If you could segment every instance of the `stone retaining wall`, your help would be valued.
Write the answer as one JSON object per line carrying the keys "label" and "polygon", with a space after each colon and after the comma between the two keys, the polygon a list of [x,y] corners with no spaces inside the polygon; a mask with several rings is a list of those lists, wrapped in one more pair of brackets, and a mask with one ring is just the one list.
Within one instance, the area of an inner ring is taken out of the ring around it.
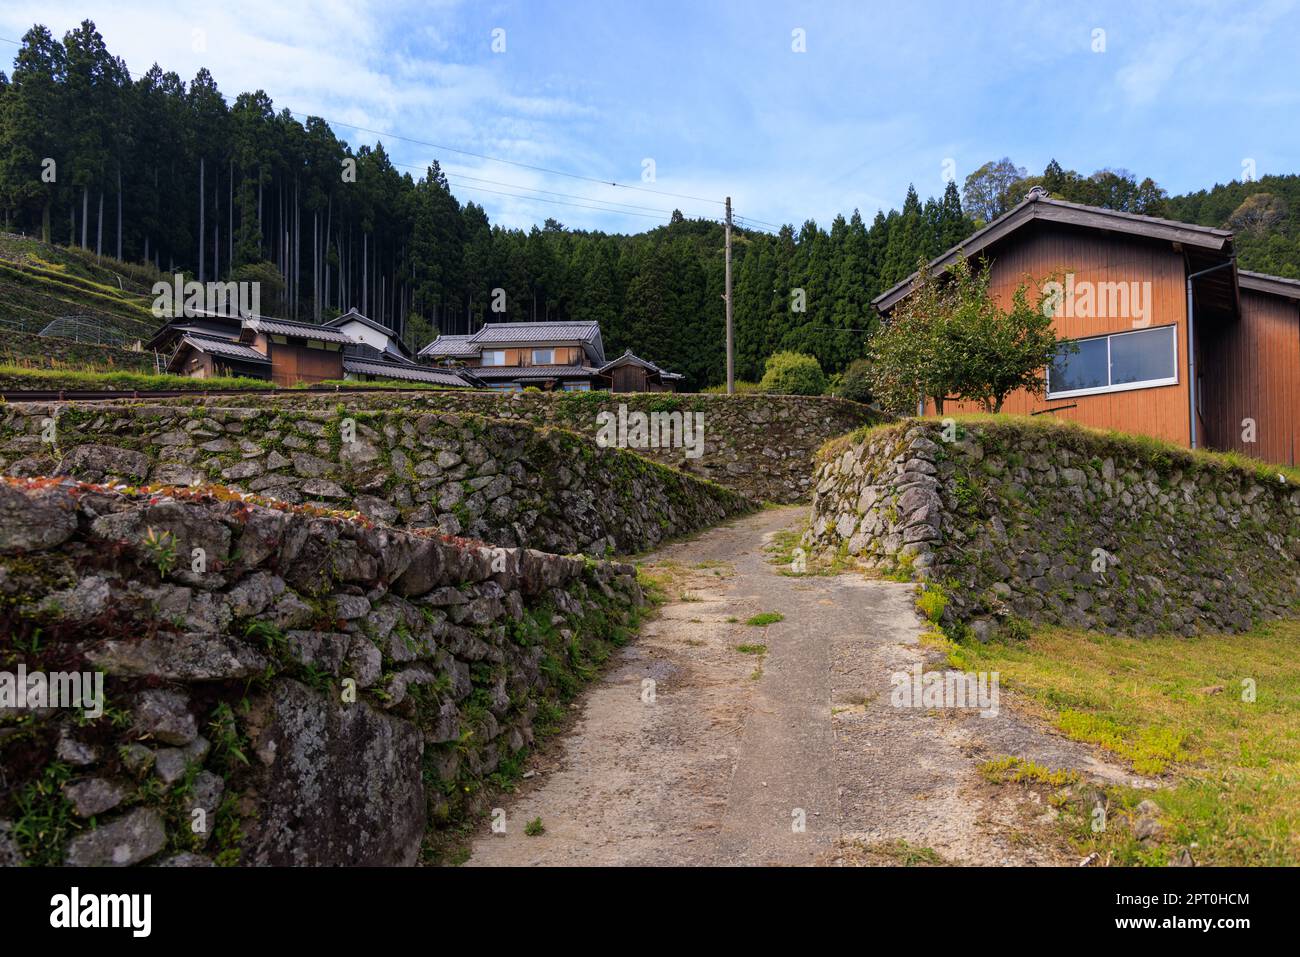
{"label": "stone retaining wall", "polygon": [[[596,440],[600,412],[617,413],[621,405],[631,412],[702,412],[705,442],[700,457],[687,457],[683,448],[634,448],[639,455],[734,489],[753,501],[787,503],[810,499],[812,463],[816,450],[827,440],[880,420],[879,415],[861,404],[829,397],[645,393],[616,395],[605,392],[554,393],[526,392],[419,391],[402,393],[352,393],[341,399],[317,393],[302,393],[262,398],[258,401],[298,408],[331,407],[339,401],[369,409],[394,409],[468,413],[546,426],[559,426]],[[248,404],[238,397],[223,397],[206,400],[186,398],[172,401],[187,403]]]}
{"label": "stone retaining wall", "polygon": [[432,531],[401,531],[305,506],[271,505],[219,488],[130,493],[70,481],[0,479],[0,674],[98,672],[106,675],[104,712],[98,718],[38,700],[0,714],[0,864],[411,864],[432,827],[481,809],[485,788],[513,779],[535,734],[560,720],[562,703],[635,628],[642,598],[632,566],[451,539]]}
{"label": "stone retaining wall", "polygon": [[312,502],[359,511],[374,520],[405,526],[439,528],[442,532],[558,553],[627,554],[651,549],[665,539],[701,529],[755,507],[734,491],[560,429],[539,430],[524,422],[487,419],[472,415],[358,408],[337,402],[329,407],[297,408],[287,402],[266,405],[112,404],[12,405],[0,412],[0,472],[18,476],[67,475],[89,481],[173,485],[216,482],[292,503]]}
{"label": "stone retaining wall", "polygon": [[1001,422],[969,422],[946,428],[939,421],[910,421],[871,430],[830,444],[822,453],[806,545],[816,553],[845,553],[886,569],[907,572],[942,586],[948,601],[943,620],[986,637],[1017,619],[1135,634],[1245,630],[1258,620],[1293,613],[1300,602],[1300,487],[1296,479],[1223,459],[1064,425],[1009,418]]}

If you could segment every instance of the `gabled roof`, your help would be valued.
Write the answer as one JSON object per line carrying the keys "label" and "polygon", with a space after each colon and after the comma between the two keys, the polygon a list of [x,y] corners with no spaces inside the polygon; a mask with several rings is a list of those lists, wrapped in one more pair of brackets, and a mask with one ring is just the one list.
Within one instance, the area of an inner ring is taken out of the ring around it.
{"label": "gabled roof", "polygon": [[651,362],[636,356],[628,349],[624,354],[600,367],[598,371],[602,374],[606,374],[613,369],[623,365],[638,365],[658,375],[664,379],[681,379],[685,377],[681,374],[670,373]]}
{"label": "gabled roof", "polygon": [[341,328],[351,323],[359,323],[388,337],[389,347],[386,351],[393,353],[400,352],[407,355],[409,350],[396,331],[359,313],[356,309],[352,308],[347,312],[328,322],[324,325],[333,328]]}
{"label": "gabled roof", "polygon": [[251,347],[225,339],[211,338],[195,334],[187,334],[182,336],[175,351],[167,363],[170,370],[186,347],[192,348],[197,352],[244,363],[270,366],[270,360],[264,355]]}
{"label": "gabled roof", "polygon": [[596,321],[580,322],[565,322],[523,322],[487,323],[472,336],[470,341],[479,350],[487,346],[546,346],[581,343],[588,357],[595,363],[602,364],[605,360],[599,325]]}
{"label": "gabled roof", "polygon": [[404,363],[373,361],[344,357],[343,366],[345,372],[361,375],[370,375],[399,380],[421,382],[455,388],[469,388],[470,384],[465,378],[455,373]]}
{"label": "gabled roof", "polygon": [[303,338],[345,344],[352,344],[355,340],[338,330],[324,326],[288,320],[257,317],[243,320],[243,329],[259,333],[284,335],[288,337]]}
{"label": "gabled roof", "polygon": [[596,321],[580,322],[521,322],[485,323],[473,336],[473,341],[480,343],[502,344],[516,342],[532,342],[541,339],[559,341],[572,341],[589,342],[598,340],[600,336],[599,325]]}
{"label": "gabled roof", "polygon": [[417,354],[421,357],[440,358],[470,358],[478,356],[478,349],[471,343],[472,333],[462,335],[441,335],[421,349]]}
{"label": "gabled roof", "polygon": [[[942,272],[962,254],[971,257],[1029,223],[1039,221],[1104,230],[1177,243],[1212,253],[1231,254],[1232,231],[1083,205],[1051,198],[1044,190],[1036,186],[1017,206],[930,262],[927,267],[932,275]],[[872,304],[885,313],[911,292],[919,273],[914,273],[874,299]]]}
{"label": "gabled roof", "polygon": [[580,343],[590,361],[601,365],[605,360],[599,325],[596,321],[580,322],[560,321],[556,322],[522,322],[488,323],[472,334],[442,335],[421,349],[417,355],[427,358],[474,358],[479,356],[484,348],[521,347],[547,347]]}
{"label": "gabled roof", "polygon": [[158,349],[166,345],[168,341],[178,336],[191,332],[212,338],[227,338],[233,341],[238,339],[242,328],[242,320],[237,317],[224,316],[217,314],[205,314],[203,315],[178,317],[171,319],[154,333],[153,337],[144,344],[145,349]]}

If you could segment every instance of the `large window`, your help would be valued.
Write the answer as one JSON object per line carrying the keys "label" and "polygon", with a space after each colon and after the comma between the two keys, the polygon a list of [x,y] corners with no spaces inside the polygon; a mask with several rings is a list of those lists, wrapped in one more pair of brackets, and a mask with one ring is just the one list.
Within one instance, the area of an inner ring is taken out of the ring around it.
{"label": "large window", "polygon": [[1049,370],[1047,392],[1048,398],[1061,398],[1152,387],[1177,383],[1177,331],[1174,325],[1075,340],[1078,349],[1072,353],[1063,349]]}
{"label": "large window", "polygon": [[555,364],[555,349],[532,349],[532,364],[537,365],[550,365]]}
{"label": "large window", "polygon": [[506,363],[506,352],[502,350],[487,350],[482,352],[481,357],[481,364],[484,366],[504,366]]}

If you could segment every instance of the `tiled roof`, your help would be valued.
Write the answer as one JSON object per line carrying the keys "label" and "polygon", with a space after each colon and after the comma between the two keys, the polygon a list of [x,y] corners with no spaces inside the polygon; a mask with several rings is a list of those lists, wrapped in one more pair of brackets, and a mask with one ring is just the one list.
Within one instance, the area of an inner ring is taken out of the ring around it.
{"label": "tiled roof", "polygon": [[636,356],[629,349],[621,356],[601,366],[598,371],[603,374],[620,365],[627,364],[635,364],[655,373],[666,379],[683,379],[684,375],[668,372],[649,361]]}
{"label": "tiled roof", "polygon": [[182,317],[172,319],[162,326],[146,344],[147,348],[157,348],[166,344],[169,340],[186,333],[195,333],[212,338],[225,338],[233,341],[238,339],[241,328],[240,320],[223,317],[205,318]]}
{"label": "tiled roof", "polygon": [[598,322],[525,322],[487,323],[473,335],[472,340],[477,345],[492,344],[529,343],[544,341],[566,341],[595,342],[600,336]]}
{"label": "tiled roof", "polygon": [[360,375],[370,375],[400,380],[414,381],[450,387],[469,388],[469,383],[455,373],[435,370],[403,363],[373,361],[345,358],[343,364],[344,371]]}
{"label": "tiled roof", "polygon": [[251,363],[269,364],[270,360],[263,354],[248,346],[222,339],[209,338],[204,336],[190,334],[182,337],[181,345],[188,345],[200,352]]}
{"label": "tiled roof", "polygon": [[477,356],[479,351],[471,342],[472,335],[441,335],[420,350],[418,355],[424,357],[468,358]]}
{"label": "tiled roof", "polygon": [[591,366],[568,365],[540,365],[538,366],[490,366],[474,367],[470,372],[478,378],[485,380],[545,379],[557,378],[592,377],[600,375],[599,370]]}
{"label": "tiled roof", "polygon": [[531,322],[487,323],[470,339],[478,348],[516,345],[520,346],[541,347],[576,342],[581,342],[587,360],[597,365],[604,364],[605,358],[598,322]]}
{"label": "tiled roof", "polygon": [[422,349],[418,355],[428,358],[471,358],[479,355],[483,348],[510,346],[540,347],[570,343],[581,343],[588,358],[595,363],[604,363],[604,355],[598,322],[523,322],[487,323],[471,335],[443,335]]}
{"label": "tiled roof", "polygon": [[323,326],[286,320],[261,318],[244,320],[244,328],[267,334],[277,334],[291,337],[312,339],[326,342],[351,343],[356,340],[337,330]]}

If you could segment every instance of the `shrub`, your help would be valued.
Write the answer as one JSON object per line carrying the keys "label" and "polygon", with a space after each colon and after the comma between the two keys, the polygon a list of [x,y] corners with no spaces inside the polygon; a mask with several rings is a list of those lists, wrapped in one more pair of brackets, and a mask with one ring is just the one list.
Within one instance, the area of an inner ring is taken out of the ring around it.
{"label": "shrub", "polygon": [[795,352],[786,351],[776,353],[767,359],[764,376],[760,384],[760,390],[769,393],[792,395],[822,395],[826,390],[827,382],[826,377],[817,359],[813,356]]}
{"label": "shrub", "polygon": [[859,359],[852,362],[842,374],[837,392],[839,396],[860,403],[870,403],[873,398],[870,376],[871,364],[868,359]]}
{"label": "shrub", "polygon": [[[734,390],[735,394],[751,394],[763,391],[760,387],[758,383],[742,380],[734,380]],[[727,390],[725,382],[718,385],[710,386],[701,390],[703,394],[726,394]]]}

